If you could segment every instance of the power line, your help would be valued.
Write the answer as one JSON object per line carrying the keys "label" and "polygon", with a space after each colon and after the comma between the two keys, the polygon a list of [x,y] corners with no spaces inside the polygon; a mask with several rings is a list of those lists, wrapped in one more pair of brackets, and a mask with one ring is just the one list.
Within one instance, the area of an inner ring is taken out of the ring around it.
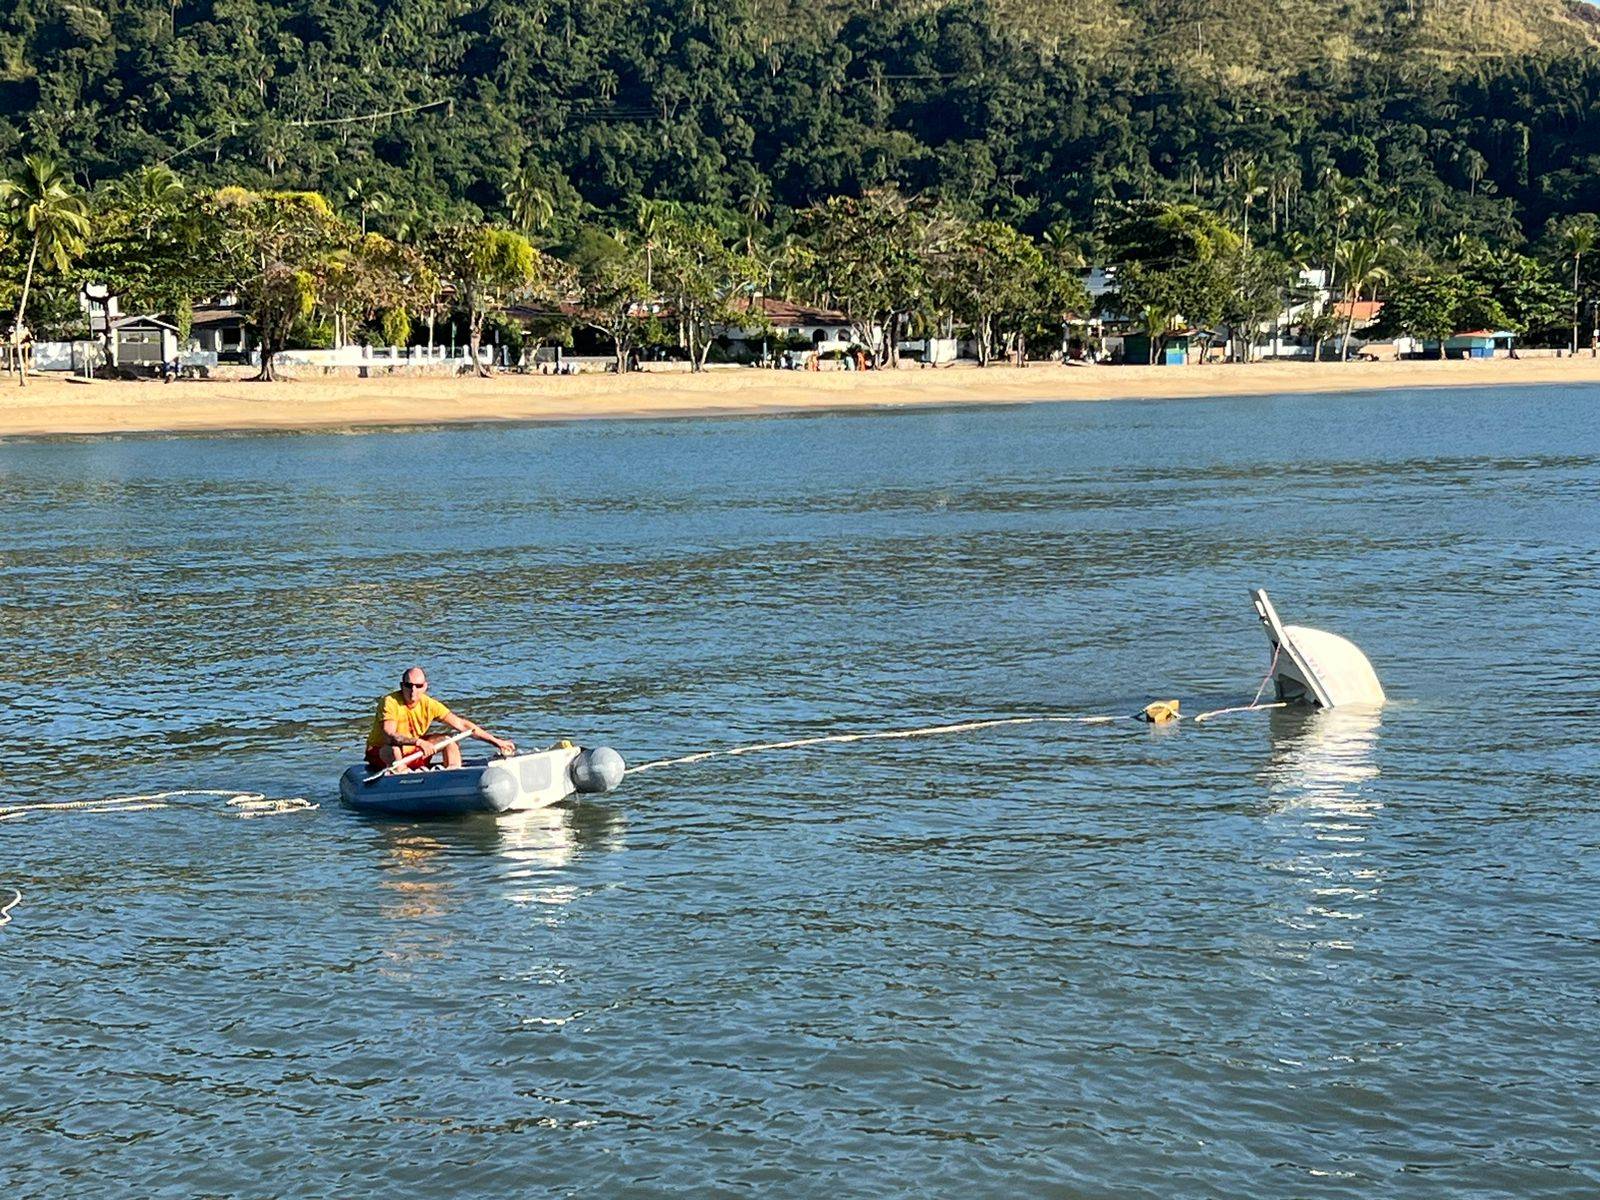
{"label": "power line", "polygon": [[284,123],[290,126],[297,127],[328,126],[373,121],[393,116],[404,115],[450,104],[451,100],[441,99],[414,105],[406,106],[384,111],[347,117],[291,120]]}
{"label": "power line", "polygon": [[[345,117],[292,119],[284,122],[287,126],[299,128],[332,126],[376,121],[390,117],[409,114],[452,104],[451,99],[439,99],[432,101],[376,112]],[[222,137],[231,135],[237,131],[241,122],[235,120],[160,160],[164,164],[168,164]]]}

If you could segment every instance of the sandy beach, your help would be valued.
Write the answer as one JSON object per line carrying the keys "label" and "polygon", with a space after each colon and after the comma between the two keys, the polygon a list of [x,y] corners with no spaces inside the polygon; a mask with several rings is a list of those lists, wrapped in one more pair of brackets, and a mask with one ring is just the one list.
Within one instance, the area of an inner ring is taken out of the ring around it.
{"label": "sandy beach", "polygon": [[1271,363],[1169,367],[1005,367],[823,373],[725,369],[695,375],[677,372],[574,376],[504,375],[489,379],[389,375],[366,378],[308,376],[265,385],[240,379],[178,382],[75,382],[52,375],[34,376],[25,390],[0,375],[0,437],[64,435],[359,429],[499,421],[522,422],[784,413],[838,409],[1350,391],[1475,386],[1600,384],[1600,358],[1580,358],[1354,363]]}

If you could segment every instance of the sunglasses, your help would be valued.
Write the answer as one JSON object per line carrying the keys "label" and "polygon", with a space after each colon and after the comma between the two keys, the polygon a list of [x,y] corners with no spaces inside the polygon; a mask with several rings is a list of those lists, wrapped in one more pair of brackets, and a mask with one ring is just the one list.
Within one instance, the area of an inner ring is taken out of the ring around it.
{"label": "sunglasses", "polygon": [[419,683],[404,682],[399,686],[403,689],[423,690],[428,687],[427,682]]}

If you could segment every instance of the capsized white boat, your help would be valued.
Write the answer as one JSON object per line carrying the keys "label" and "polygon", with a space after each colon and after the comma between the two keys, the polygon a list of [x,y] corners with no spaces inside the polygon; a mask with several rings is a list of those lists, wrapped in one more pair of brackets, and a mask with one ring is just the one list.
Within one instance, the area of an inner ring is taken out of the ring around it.
{"label": "capsized white boat", "polygon": [[1387,698],[1373,668],[1363,652],[1349,640],[1334,634],[1301,626],[1284,626],[1264,589],[1255,589],[1250,592],[1254,608],[1264,627],[1273,650],[1273,678],[1277,700],[1302,701],[1324,709],[1353,704],[1380,706]]}

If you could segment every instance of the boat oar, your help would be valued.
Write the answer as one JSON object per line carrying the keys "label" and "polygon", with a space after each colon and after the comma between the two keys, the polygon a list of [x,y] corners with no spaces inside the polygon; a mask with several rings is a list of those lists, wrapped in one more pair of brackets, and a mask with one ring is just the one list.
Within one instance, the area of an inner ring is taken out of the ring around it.
{"label": "boat oar", "polygon": [[434,749],[426,754],[419,750],[407,754],[385,769],[364,779],[363,784],[370,784],[393,773],[399,768],[420,757],[425,759],[445,746],[459,742],[472,735],[473,730],[469,729],[458,732],[453,736],[435,744]]}

